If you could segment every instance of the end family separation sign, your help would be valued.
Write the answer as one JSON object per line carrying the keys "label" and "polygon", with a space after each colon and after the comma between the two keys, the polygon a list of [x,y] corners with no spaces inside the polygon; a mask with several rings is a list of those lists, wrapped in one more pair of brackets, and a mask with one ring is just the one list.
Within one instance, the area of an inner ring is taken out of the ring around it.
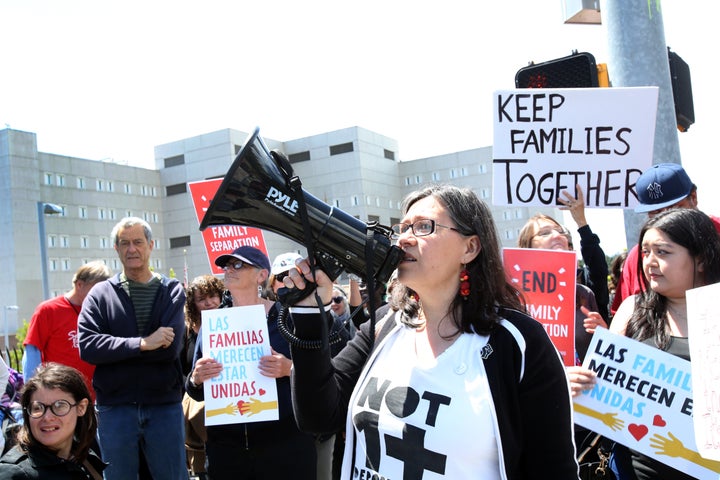
{"label": "end family separation sign", "polygon": [[493,201],[495,205],[555,206],[561,191],[567,190],[573,193],[577,183],[584,190],[587,207],[618,208],[632,208],[638,203],[634,187],[637,179],[652,163],[658,92],[658,87],[634,87],[629,88],[527,89],[500,91],[494,92]]}

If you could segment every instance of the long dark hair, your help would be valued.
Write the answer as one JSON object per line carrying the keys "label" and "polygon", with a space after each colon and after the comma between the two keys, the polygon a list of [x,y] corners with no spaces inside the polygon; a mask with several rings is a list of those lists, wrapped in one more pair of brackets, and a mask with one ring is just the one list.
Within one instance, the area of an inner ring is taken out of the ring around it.
{"label": "long dark hair", "polygon": [[713,222],[706,214],[694,209],[672,209],[660,213],[646,221],[641,230],[638,243],[639,254],[636,268],[641,278],[641,291],[636,296],[635,307],[626,327],[626,336],[640,340],[653,338],[658,348],[665,349],[669,345],[670,339],[667,322],[667,299],[650,288],[648,280],[643,273],[642,241],[647,231],[654,228],[663,232],[673,242],[685,248],[693,259],[703,264],[702,281],[696,287],[717,283],[720,279],[720,239]]}
{"label": "long dark hair", "polygon": [[[402,209],[403,215],[419,200],[432,196],[445,207],[450,217],[461,233],[466,236],[477,235],[480,240],[481,249],[477,256],[465,266],[469,274],[470,294],[466,300],[459,293],[460,282],[458,278],[458,292],[449,308],[449,314],[459,331],[486,334],[492,331],[500,319],[497,308],[502,307],[512,308],[524,311],[519,291],[508,282],[503,266],[499,238],[490,209],[472,190],[448,185],[433,185],[409,194],[404,200]],[[419,305],[415,291],[399,283],[393,290],[390,303],[392,308],[403,311],[402,320],[405,324],[414,325],[412,319],[418,315]],[[456,312],[462,312],[458,319]]]}
{"label": "long dark hair", "polygon": [[30,429],[30,418],[28,412],[33,394],[41,388],[52,389],[58,389],[71,395],[75,404],[86,398],[89,402],[83,417],[78,415],[71,452],[72,459],[78,463],[82,463],[86,459],[97,430],[98,423],[88,387],[81,373],[73,367],[51,362],[40,365],[36,372],[24,385],[21,394],[21,403],[24,423],[17,435],[17,443],[26,451],[31,447],[47,450],[54,455],[58,452],[53,451],[34,438]]}

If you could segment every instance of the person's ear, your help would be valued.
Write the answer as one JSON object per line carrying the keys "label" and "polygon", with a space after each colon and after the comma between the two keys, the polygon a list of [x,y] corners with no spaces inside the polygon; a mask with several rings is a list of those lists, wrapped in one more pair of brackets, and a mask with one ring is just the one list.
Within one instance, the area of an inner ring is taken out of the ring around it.
{"label": "person's ear", "polygon": [[85,398],[78,402],[77,408],[77,412],[78,416],[84,416],[87,410],[87,408],[89,404],[89,399]]}
{"label": "person's ear", "polygon": [[466,238],[465,245],[465,251],[460,263],[467,264],[474,260],[481,251],[482,247],[479,237],[477,235],[473,235]]}

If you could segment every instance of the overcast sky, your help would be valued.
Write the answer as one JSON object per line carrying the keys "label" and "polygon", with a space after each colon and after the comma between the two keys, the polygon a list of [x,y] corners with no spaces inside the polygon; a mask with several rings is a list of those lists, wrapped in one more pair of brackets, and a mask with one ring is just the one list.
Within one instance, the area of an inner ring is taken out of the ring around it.
{"label": "overcast sky", "polygon": [[[515,72],[532,60],[539,62],[568,55],[574,50],[592,52],[599,64],[608,62],[606,33],[603,26],[563,25],[561,0],[468,1],[332,0],[186,1],[0,0],[0,40],[3,46],[0,80],[0,125],[36,133],[40,151],[92,159],[108,158],[152,168],[155,145],[226,128],[248,131],[259,125],[263,137],[287,140],[357,125],[399,140],[401,161],[492,145],[492,91],[513,88]],[[665,0],[662,4],[667,44],[691,66],[696,124],[679,137],[683,164],[699,187],[700,209],[720,215],[720,190],[707,172],[719,160],[713,139],[717,135],[716,56],[720,2]],[[602,213],[596,222],[608,254],[619,250],[625,242],[618,228],[606,228],[606,218],[622,219],[618,212]]]}

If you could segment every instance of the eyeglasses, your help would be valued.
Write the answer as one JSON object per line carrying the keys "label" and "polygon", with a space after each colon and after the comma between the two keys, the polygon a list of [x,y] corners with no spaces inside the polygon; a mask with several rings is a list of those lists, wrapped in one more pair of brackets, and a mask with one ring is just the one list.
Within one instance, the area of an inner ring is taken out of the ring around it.
{"label": "eyeglasses", "polygon": [[231,268],[235,270],[239,270],[243,268],[246,265],[251,265],[247,263],[240,260],[235,261],[237,262],[229,262],[225,264],[222,268],[225,272]]}
{"label": "eyeglasses", "polygon": [[568,231],[562,227],[558,226],[556,227],[548,227],[540,229],[533,237],[548,237],[554,233],[557,233],[561,235],[568,235]]}
{"label": "eyeglasses", "polygon": [[275,275],[275,280],[281,282],[285,279],[284,278],[288,276],[289,272],[290,271],[283,271],[285,272],[281,272]]}
{"label": "eyeglasses", "polygon": [[404,233],[409,229],[411,230],[414,236],[419,237],[426,236],[434,233],[437,227],[444,228],[455,231],[463,235],[464,235],[461,231],[456,228],[438,224],[435,220],[429,219],[423,219],[413,222],[412,224],[400,223],[392,225],[391,228],[394,238]]}
{"label": "eyeglasses", "polygon": [[332,302],[338,304],[342,303],[344,299],[344,297],[340,296],[336,296],[332,297]]}
{"label": "eyeglasses", "polygon": [[38,401],[33,401],[26,410],[31,418],[38,419],[43,417],[48,408],[55,416],[60,417],[66,416],[70,411],[72,407],[76,407],[78,403],[72,404],[65,400],[58,400],[48,405]]}

